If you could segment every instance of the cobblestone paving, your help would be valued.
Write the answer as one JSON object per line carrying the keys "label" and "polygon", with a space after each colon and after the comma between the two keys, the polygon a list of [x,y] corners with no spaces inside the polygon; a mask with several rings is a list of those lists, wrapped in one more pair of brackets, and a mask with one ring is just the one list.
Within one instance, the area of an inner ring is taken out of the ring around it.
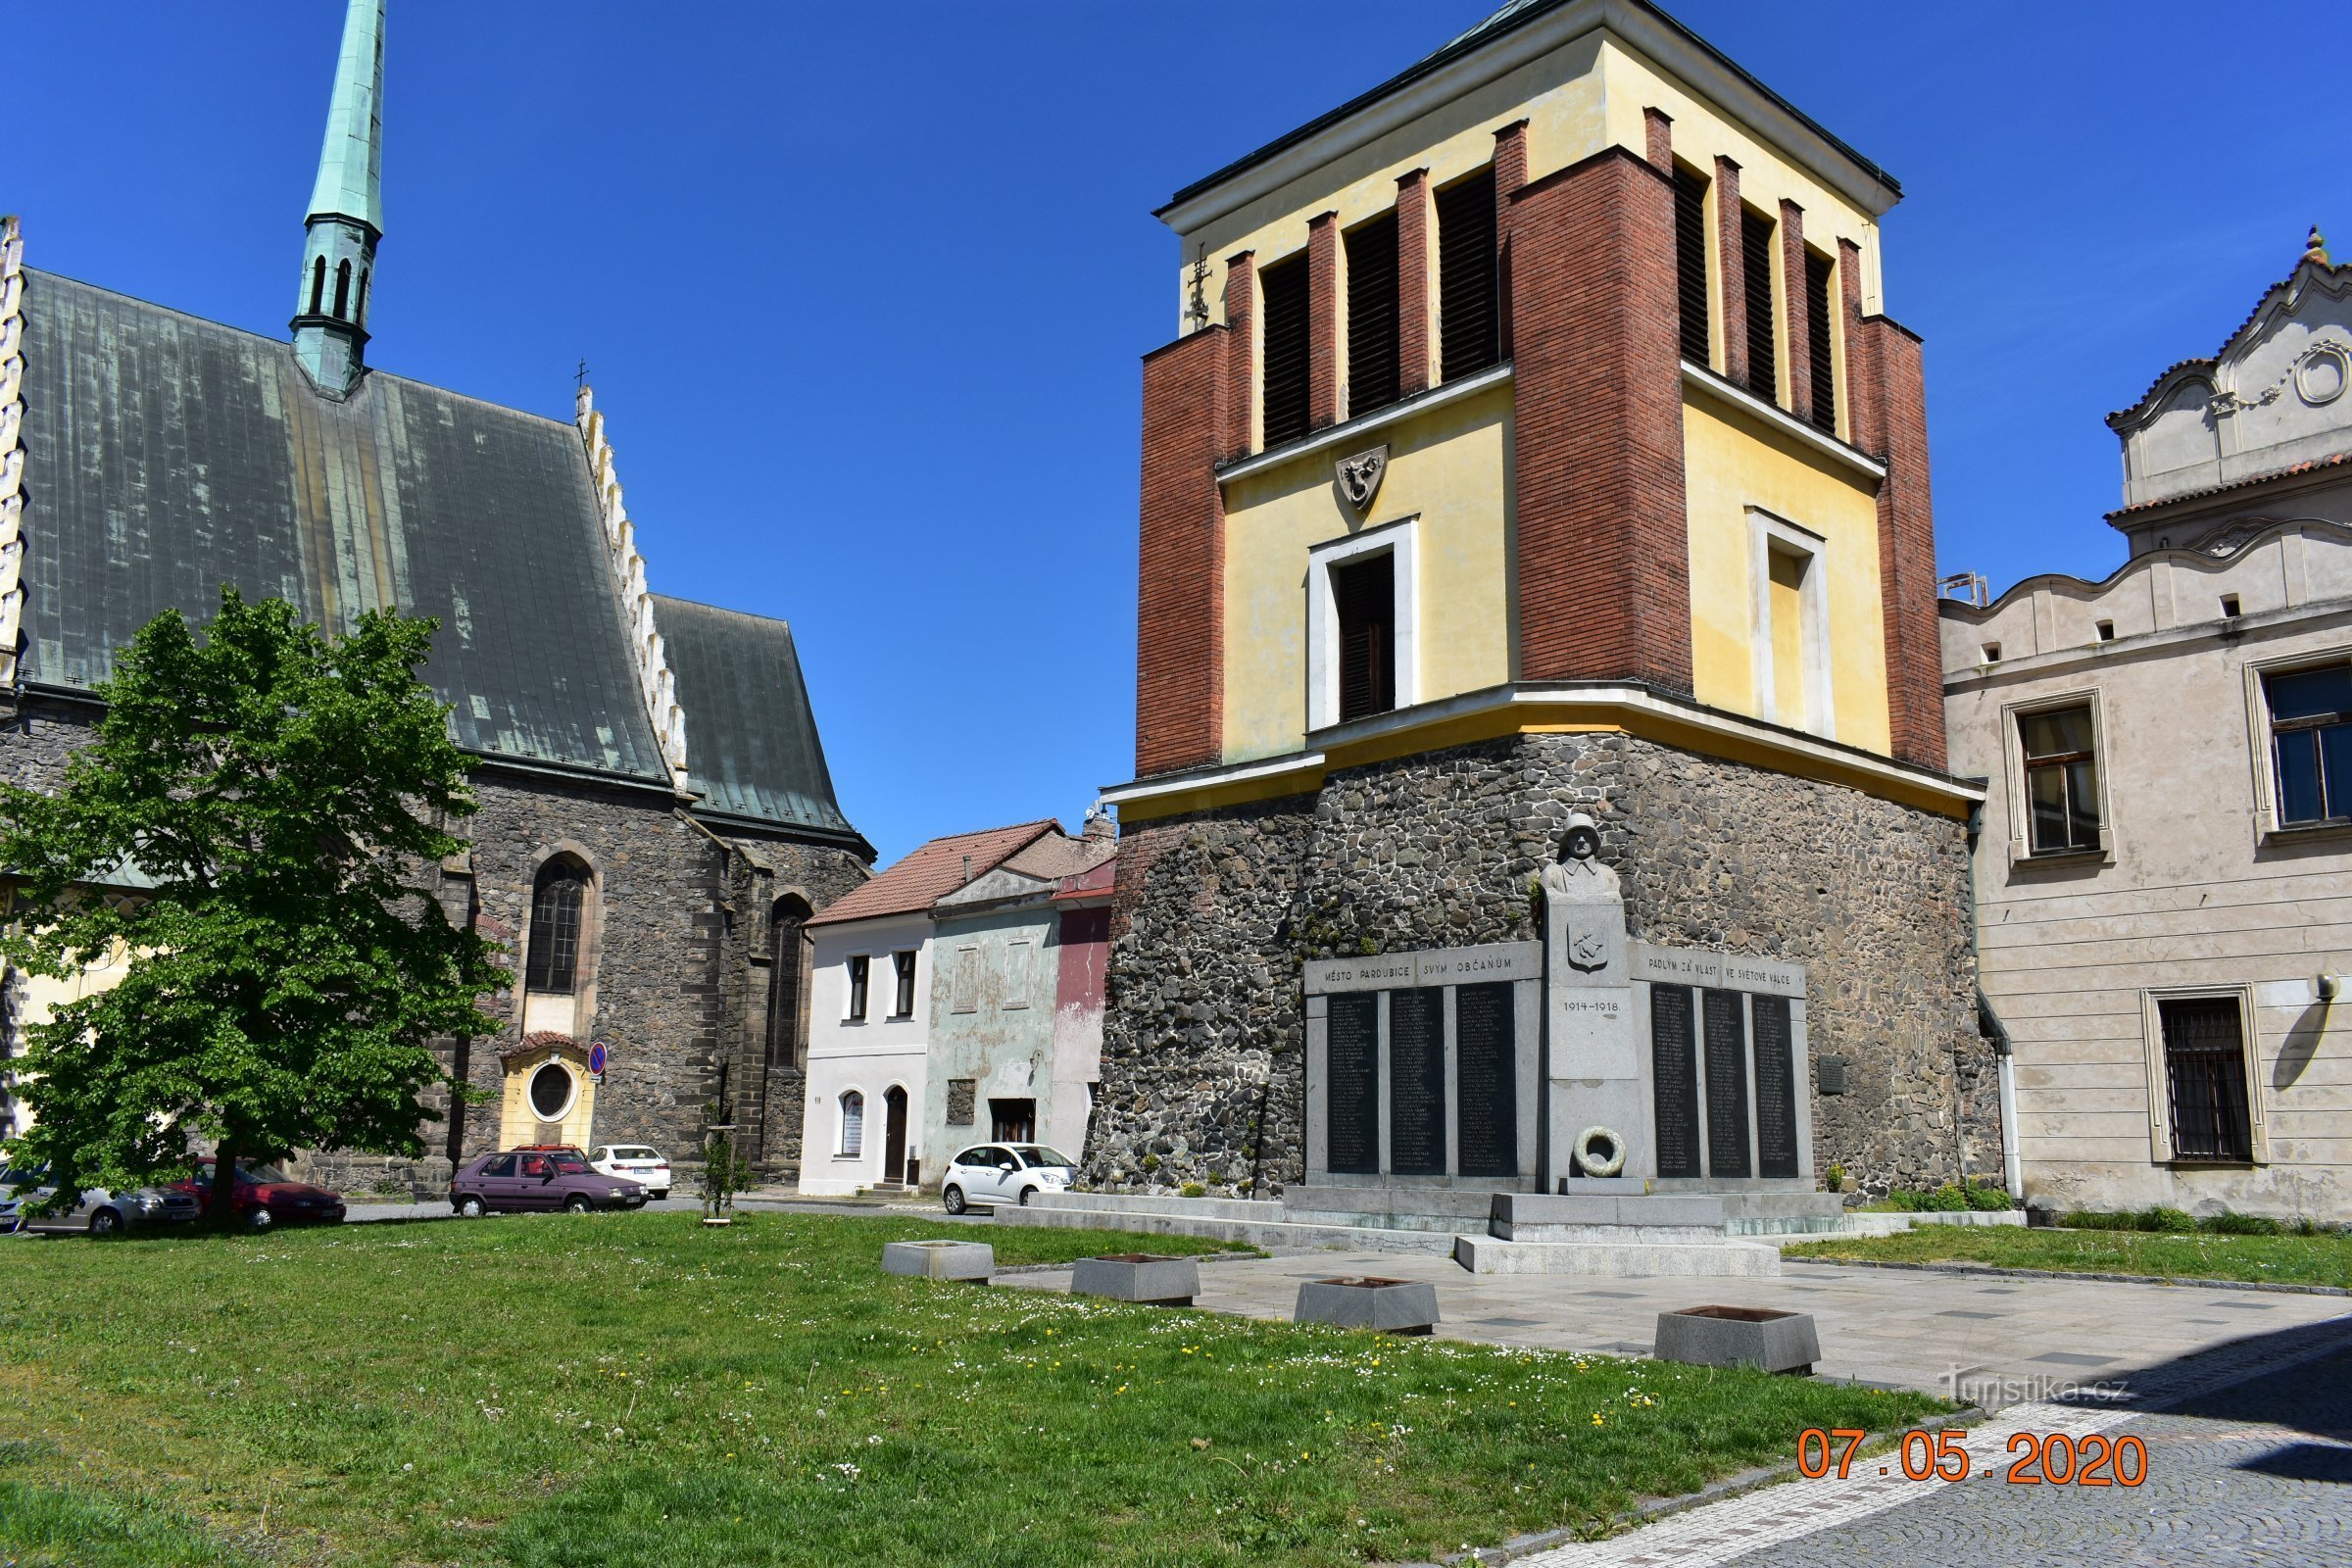
{"label": "cobblestone paving", "polygon": [[[1907,1568],[1958,1561],[2013,1568],[2071,1568],[2086,1564],[2180,1568],[2247,1564],[2352,1564],[2352,1329],[2321,1324],[2193,1361],[2150,1390],[2151,1413],[2121,1407],[2019,1403],[1967,1435],[1974,1470],[1966,1483],[1915,1482],[1878,1475],[1879,1458],[1855,1466],[1854,1479],[1793,1483],[1700,1507],[1612,1541],[1567,1546],[1517,1560],[1523,1568]],[[2135,1435],[2147,1447],[2146,1480],[2136,1488],[2011,1484],[2006,1479],[2011,1432]]]}

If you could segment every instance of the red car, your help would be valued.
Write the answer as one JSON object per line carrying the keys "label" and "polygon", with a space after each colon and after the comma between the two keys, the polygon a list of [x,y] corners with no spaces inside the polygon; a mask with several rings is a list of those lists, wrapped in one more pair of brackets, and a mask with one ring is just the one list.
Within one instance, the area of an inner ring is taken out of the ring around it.
{"label": "red car", "polygon": [[[281,1223],[342,1223],[345,1217],[345,1203],[341,1195],[293,1180],[271,1165],[240,1164],[231,1196],[232,1213],[239,1223],[252,1230],[265,1230]],[[193,1178],[173,1185],[174,1190],[194,1195],[208,1206],[215,1162],[209,1157],[198,1161]]]}

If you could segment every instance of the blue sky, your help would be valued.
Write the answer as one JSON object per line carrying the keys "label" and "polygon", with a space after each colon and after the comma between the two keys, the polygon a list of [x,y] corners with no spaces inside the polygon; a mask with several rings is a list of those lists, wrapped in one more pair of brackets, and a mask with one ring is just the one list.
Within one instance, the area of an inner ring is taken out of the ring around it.
{"label": "blue sky", "polygon": [[[1175,188],[1389,75],[1491,10],[1486,0],[1281,0],[1239,12],[1164,2],[833,6],[393,0],[387,37],[385,239],[374,303],[374,364],[491,400],[567,417],[575,362],[589,360],[657,589],[792,620],[843,805],[888,859],[932,834],[1082,809],[1131,768],[1139,356],[1172,335],[1174,242],[1150,215]],[[2041,569],[2102,575],[2120,562],[2117,447],[2101,416],[2135,399],[2166,364],[2212,351],[2293,262],[2313,220],[2352,252],[2345,99],[2272,29],[2211,5],[1882,5],[1682,0],[1674,14],[1904,181],[1885,235],[1888,313],[1925,335],[1940,560],[2007,584]],[[227,5],[86,4],[14,9],[0,209],[24,214],[29,263],[267,333],[285,331],[342,9],[334,0]]]}

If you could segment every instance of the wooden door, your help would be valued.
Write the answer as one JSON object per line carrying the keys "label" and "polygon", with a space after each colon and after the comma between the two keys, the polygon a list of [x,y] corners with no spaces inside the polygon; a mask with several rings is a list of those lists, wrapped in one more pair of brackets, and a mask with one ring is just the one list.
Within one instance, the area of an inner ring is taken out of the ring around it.
{"label": "wooden door", "polygon": [[904,1181],[906,1160],[907,1095],[904,1088],[895,1086],[887,1091],[885,1098],[886,1128],[883,1178],[884,1182],[897,1183]]}

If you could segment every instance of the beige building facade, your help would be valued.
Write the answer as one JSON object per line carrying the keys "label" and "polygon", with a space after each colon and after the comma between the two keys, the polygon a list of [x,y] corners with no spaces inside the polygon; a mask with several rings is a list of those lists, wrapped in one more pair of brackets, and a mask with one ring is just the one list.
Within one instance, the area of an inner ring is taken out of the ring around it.
{"label": "beige building facade", "polygon": [[1981,984],[1990,1027],[2008,1041],[2003,1070],[2012,1176],[2032,1202],[2060,1209],[2149,1206],[2352,1220],[2352,997],[2338,995],[2352,975],[2352,267],[2332,267],[2315,232],[2304,257],[2214,357],[2174,365],[2134,407],[2109,418],[2125,447],[2126,505],[2107,518],[2128,540],[2130,559],[2104,581],[2034,576],[1984,607],[1945,600],[1941,615],[1950,767],[1988,780],[1975,856]]}

